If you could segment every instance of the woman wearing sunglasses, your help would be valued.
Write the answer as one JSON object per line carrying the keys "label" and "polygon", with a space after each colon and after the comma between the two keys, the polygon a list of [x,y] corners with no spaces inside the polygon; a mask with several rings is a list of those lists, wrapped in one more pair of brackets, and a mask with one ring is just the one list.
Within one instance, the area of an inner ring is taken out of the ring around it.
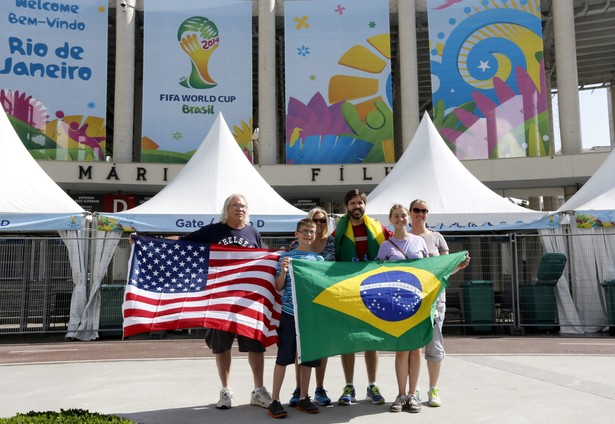
{"label": "woman wearing sunglasses", "polygon": [[[316,231],[314,240],[311,245],[312,251],[322,256],[325,261],[335,261],[335,238],[329,234],[328,225],[329,217],[326,211],[319,207],[315,207],[308,212],[307,218],[312,219],[316,224]],[[315,369],[316,385],[314,399],[320,406],[327,406],[331,404],[331,399],[327,396],[327,392],[324,388],[324,377],[328,358],[321,358],[321,365]],[[299,382],[297,378],[297,386],[289,402],[289,406],[296,406],[299,400],[300,393],[299,388]],[[297,242],[292,242],[290,249],[294,248]],[[297,364],[296,369],[296,375],[299,376]]]}
{"label": "woman wearing sunglasses", "polygon": [[[432,341],[425,348],[425,357],[427,364],[429,379],[428,405],[432,407],[438,407],[442,404],[439,395],[438,381],[440,373],[442,362],[445,356],[445,352],[443,343],[442,328],[445,315],[445,305],[446,299],[445,290],[442,291],[436,303],[436,314],[434,318],[434,329]],[[422,237],[426,243],[430,257],[443,255],[449,253],[449,248],[442,234],[428,229],[426,224],[429,212],[427,204],[424,200],[416,199],[410,203],[411,229],[410,233]],[[457,268],[453,273],[468,266],[470,259],[469,254],[464,261]],[[420,366],[415,368],[420,370]],[[418,396],[420,399],[420,392]]]}

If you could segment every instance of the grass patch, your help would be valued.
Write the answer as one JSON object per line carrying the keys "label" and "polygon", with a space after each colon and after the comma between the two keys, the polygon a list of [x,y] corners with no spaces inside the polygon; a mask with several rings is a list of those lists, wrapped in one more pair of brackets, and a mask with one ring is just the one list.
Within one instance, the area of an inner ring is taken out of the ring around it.
{"label": "grass patch", "polygon": [[7,418],[0,418],[0,424],[13,424],[52,423],[75,424],[85,423],[92,424],[104,423],[123,424],[135,424],[130,420],[111,415],[107,415],[95,413],[80,409],[71,409],[65,410],[61,409],[60,412],[51,411],[43,412],[39,412],[31,411],[25,414],[19,413],[13,417]]}

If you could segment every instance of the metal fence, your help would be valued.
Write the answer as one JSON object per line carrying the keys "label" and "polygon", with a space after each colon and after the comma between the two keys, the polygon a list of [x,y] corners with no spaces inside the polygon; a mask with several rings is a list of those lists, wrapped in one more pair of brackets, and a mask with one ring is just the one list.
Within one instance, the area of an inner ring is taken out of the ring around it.
{"label": "metal fence", "polygon": [[8,238],[2,237],[0,241],[0,333],[50,332],[66,330],[70,308],[70,302],[73,286],[71,269],[66,247],[60,238],[34,237],[22,237]]}
{"label": "metal fence", "polygon": [[[588,247],[599,242],[615,246],[615,235],[578,236],[574,235],[545,236],[534,234],[506,234],[502,235],[445,235],[451,252],[469,250],[472,259],[469,267],[451,276],[446,290],[447,306],[445,326],[448,330],[487,334],[504,332],[559,331],[572,324],[562,318],[561,292],[562,283],[555,287],[559,277],[552,281],[559,265],[544,264],[545,254],[560,253],[567,260],[561,274],[567,285],[563,285],[565,292],[575,304],[582,301],[585,309],[575,327],[595,331],[609,325],[615,327],[615,269],[603,272],[603,278],[599,279],[591,273],[578,272],[585,267],[595,267],[600,261],[595,250]],[[67,248],[59,237],[46,237],[2,236],[0,240],[0,334],[47,333],[66,332],[69,319],[70,303],[73,285]],[[100,334],[120,335],[122,322],[121,306],[130,252],[130,245],[127,238],[121,238],[100,288],[101,297]],[[262,238],[270,249],[286,248],[293,239],[282,236],[266,236]],[[560,246],[560,252],[550,248],[544,246]],[[545,279],[546,274],[551,275],[551,280]]]}

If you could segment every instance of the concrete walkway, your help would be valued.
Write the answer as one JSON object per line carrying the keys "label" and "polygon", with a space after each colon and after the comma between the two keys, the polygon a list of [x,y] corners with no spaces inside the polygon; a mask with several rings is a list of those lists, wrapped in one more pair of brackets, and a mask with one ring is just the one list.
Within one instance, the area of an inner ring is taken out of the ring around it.
{"label": "concrete walkway", "polygon": [[[440,386],[443,405],[439,408],[429,408],[425,403],[420,414],[390,413],[389,406],[396,396],[393,353],[380,353],[379,384],[388,404],[380,406],[371,405],[362,399],[357,405],[323,407],[318,415],[310,416],[290,408],[286,421],[294,422],[327,423],[468,423],[613,423],[615,410],[615,338],[573,340],[598,349],[598,353],[584,354],[558,354],[557,347],[564,351],[567,341],[560,338],[553,342],[553,352],[537,354],[479,353],[452,353],[445,360]],[[231,377],[235,396],[234,407],[230,410],[215,410],[218,394],[218,378],[214,359],[210,357],[180,358],[148,358],[79,361],[30,362],[0,361],[0,417],[8,417],[20,412],[81,408],[96,412],[119,415],[139,423],[272,423],[265,409],[248,405],[252,379],[246,356],[234,358]],[[57,349],[79,349],[79,344],[66,343],[47,345],[1,345],[0,359],[49,352],[49,356],[57,356]],[[332,399],[339,397],[344,381],[339,357],[330,358],[325,385]],[[362,396],[367,383],[364,362],[358,355],[354,382]],[[287,402],[294,387],[294,372],[290,367],[283,389],[283,403]],[[272,355],[266,358],[266,380],[269,390],[274,360]],[[423,362],[420,386],[427,389],[427,373]],[[109,342],[121,347],[123,342]]]}

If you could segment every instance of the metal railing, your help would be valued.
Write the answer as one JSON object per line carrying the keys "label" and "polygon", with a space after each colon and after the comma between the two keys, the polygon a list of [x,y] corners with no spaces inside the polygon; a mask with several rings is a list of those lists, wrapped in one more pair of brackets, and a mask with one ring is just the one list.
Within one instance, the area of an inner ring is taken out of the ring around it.
{"label": "metal railing", "polygon": [[[572,234],[552,236],[534,234],[462,235],[445,235],[451,252],[469,250],[472,259],[470,266],[451,276],[446,290],[447,306],[445,328],[480,333],[530,331],[563,331],[571,329],[594,331],[614,325],[615,292],[615,269],[606,267],[599,278],[582,270],[613,262],[613,258],[599,258],[599,250],[588,248],[593,245],[605,243],[615,247],[615,235],[582,235]],[[73,285],[67,248],[59,237],[1,236],[0,241],[0,334],[49,333],[65,332],[69,321],[70,303]],[[121,238],[101,286],[101,307],[100,330],[109,334],[121,334],[121,305],[130,251],[130,245],[127,238]],[[559,285],[538,281],[540,262],[546,253],[562,253],[567,259]],[[270,249],[286,248],[293,239],[285,236],[264,236],[263,240]],[[567,298],[578,315],[576,321],[564,316]],[[584,306],[579,310],[579,301]]]}

